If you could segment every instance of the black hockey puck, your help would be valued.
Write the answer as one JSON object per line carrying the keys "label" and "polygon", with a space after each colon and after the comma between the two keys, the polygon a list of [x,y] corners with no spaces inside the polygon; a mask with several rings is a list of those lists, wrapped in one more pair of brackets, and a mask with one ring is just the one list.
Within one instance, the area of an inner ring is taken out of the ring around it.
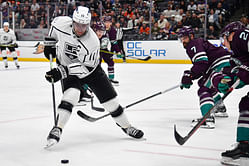
{"label": "black hockey puck", "polygon": [[70,160],[65,159],[61,160],[62,165],[63,164],[66,164],[70,162],[68,161]]}

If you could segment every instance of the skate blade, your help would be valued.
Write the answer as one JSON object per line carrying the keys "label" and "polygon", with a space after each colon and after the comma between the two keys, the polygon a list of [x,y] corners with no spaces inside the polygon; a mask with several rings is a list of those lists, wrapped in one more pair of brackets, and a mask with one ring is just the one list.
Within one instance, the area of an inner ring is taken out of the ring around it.
{"label": "skate blade", "polygon": [[240,166],[239,159],[234,160],[230,158],[224,157],[222,157],[221,162],[221,164],[231,166]]}
{"label": "skate blade", "polygon": [[228,114],[227,113],[223,113],[219,112],[214,114],[216,116],[214,117],[224,118],[228,118]]}
{"label": "skate blade", "polygon": [[44,148],[44,149],[48,149],[52,147],[53,146],[58,143],[55,139],[49,139],[47,143]]}
{"label": "skate blade", "polygon": [[240,157],[240,166],[248,166],[249,164],[249,158],[247,157]]}
{"label": "skate blade", "polygon": [[[215,127],[215,125],[213,124],[208,124],[204,125],[201,125],[200,128],[207,129],[214,129]],[[193,123],[192,122],[191,127],[193,127],[198,123]]]}

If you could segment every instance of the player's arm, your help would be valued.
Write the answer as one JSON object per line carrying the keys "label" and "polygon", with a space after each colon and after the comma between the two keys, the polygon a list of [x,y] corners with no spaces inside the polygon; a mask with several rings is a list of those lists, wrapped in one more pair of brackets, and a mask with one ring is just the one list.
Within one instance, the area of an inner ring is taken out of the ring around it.
{"label": "player's arm", "polygon": [[52,22],[51,27],[49,31],[48,36],[47,35],[44,39],[44,54],[47,59],[50,60],[50,55],[52,55],[52,58],[56,58],[56,48],[57,38],[57,34],[56,30],[57,31],[54,24],[56,23],[57,19],[56,17]]}
{"label": "player's arm", "polygon": [[186,88],[188,89],[193,84],[193,80],[200,78],[203,74],[205,74],[208,68],[208,58],[206,54],[206,53],[202,47],[197,45],[196,47],[195,45],[186,51],[191,59],[193,65],[191,69],[189,70],[184,71],[181,81],[181,89]]}

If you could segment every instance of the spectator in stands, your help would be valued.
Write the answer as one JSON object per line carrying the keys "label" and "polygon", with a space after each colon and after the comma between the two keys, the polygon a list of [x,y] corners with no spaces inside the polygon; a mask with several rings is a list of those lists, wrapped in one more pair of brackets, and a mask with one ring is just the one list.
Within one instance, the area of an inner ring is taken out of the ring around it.
{"label": "spectator in stands", "polygon": [[184,0],[181,0],[180,3],[180,7],[179,8],[184,10],[185,13],[187,10],[187,5],[186,5]]}
{"label": "spectator in stands", "polygon": [[20,24],[20,29],[24,29],[28,28],[28,26],[25,20],[26,19],[21,19]]}
{"label": "spectator in stands", "polygon": [[47,24],[46,26],[45,22],[43,18],[40,22],[40,24],[38,26],[39,29],[42,29],[47,28]]}
{"label": "spectator in stands", "polygon": [[246,15],[242,14],[242,18],[241,16],[240,20],[245,26],[246,27],[248,28],[248,21],[249,21]]}
{"label": "spectator in stands", "polygon": [[168,22],[166,18],[165,18],[163,14],[162,15],[161,13],[160,18],[158,21],[158,27],[162,29],[164,28],[166,23]]}
{"label": "spectator in stands", "polygon": [[138,25],[139,20],[135,18],[137,17],[134,15],[133,15],[131,19],[128,21],[127,28],[139,28],[137,27]]}
{"label": "spectator in stands", "polygon": [[219,17],[219,23],[222,25],[226,24],[225,23],[225,16],[227,11],[224,9],[222,9],[222,4],[220,2],[216,5],[218,6],[215,8],[215,15],[216,13]]}
{"label": "spectator in stands", "polygon": [[33,29],[37,28],[37,24],[34,19],[31,19],[29,24],[29,28]]}
{"label": "spectator in stands", "polygon": [[211,25],[212,25],[216,28],[221,29],[221,26],[220,26],[218,18],[218,14],[216,14],[214,13],[214,9],[210,9],[210,12],[208,16],[208,24]]}
{"label": "spectator in stands", "polygon": [[40,7],[36,0],[33,0],[32,3],[31,7],[31,11],[35,12],[39,10]]}
{"label": "spectator in stands", "polygon": [[172,10],[172,5],[168,5],[166,10],[163,11],[163,14],[166,19],[170,18],[172,14],[174,14],[175,11]]}
{"label": "spectator in stands", "polygon": [[199,31],[199,27],[200,29],[202,25],[200,20],[197,16],[196,13],[193,13],[191,19],[190,18],[190,23],[191,27],[196,31]]}
{"label": "spectator in stands", "polygon": [[149,35],[150,29],[146,23],[147,22],[143,22],[141,28],[140,26],[139,34],[142,35]]}
{"label": "spectator in stands", "polygon": [[172,29],[176,29],[175,28],[177,24],[177,22],[175,20],[175,15],[172,15],[168,22],[170,23]]}
{"label": "spectator in stands", "polygon": [[120,26],[123,27],[128,27],[127,22],[128,21],[126,21],[124,16],[122,16],[119,18]]}
{"label": "spectator in stands", "polygon": [[195,12],[197,10],[197,6],[194,1],[195,0],[190,0],[190,4],[187,6],[187,10],[193,12]]}
{"label": "spectator in stands", "polygon": [[179,31],[183,26],[183,25],[182,21],[178,21],[176,26],[175,29],[172,30],[176,33],[180,32]]}
{"label": "spectator in stands", "polygon": [[153,19],[158,20],[160,16],[158,12],[156,11],[154,7],[153,6],[151,13],[151,15],[155,18]]}
{"label": "spectator in stands", "polygon": [[125,14],[123,15],[129,19],[131,19],[134,14],[132,10],[131,4],[130,6],[129,4],[128,9],[125,13]]}
{"label": "spectator in stands", "polygon": [[209,25],[209,27],[207,31],[207,39],[217,39],[218,35],[218,32],[215,30],[213,25]]}
{"label": "spectator in stands", "polygon": [[158,35],[158,34],[160,30],[160,28],[158,26],[158,22],[155,22],[153,26],[152,27],[151,32],[154,36]]}
{"label": "spectator in stands", "polygon": [[209,8],[211,9],[215,9],[217,7],[218,1],[216,0],[212,0],[208,2]]}
{"label": "spectator in stands", "polygon": [[178,22],[182,20],[182,15],[184,14],[184,10],[183,9],[179,9],[179,13],[175,16],[175,21]]}
{"label": "spectator in stands", "polygon": [[163,39],[168,39],[170,34],[174,34],[173,29],[170,23],[171,22],[167,22],[165,25],[165,28],[164,28],[162,33],[163,37]]}

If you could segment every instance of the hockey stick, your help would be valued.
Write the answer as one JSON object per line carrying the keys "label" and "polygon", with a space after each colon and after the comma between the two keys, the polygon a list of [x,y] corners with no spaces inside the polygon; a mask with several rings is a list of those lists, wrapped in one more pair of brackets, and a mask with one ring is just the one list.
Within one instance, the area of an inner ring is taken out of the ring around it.
{"label": "hockey stick", "polygon": [[[26,46],[18,45],[18,47],[24,47],[31,48],[38,47],[40,44],[40,42],[38,42],[33,46]],[[2,45],[0,44],[1,47],[15,47],[15,45],[10,45],[12,44],[8,45]]]}
{"label": "hockey stick", "polygon": [[[159,95],[163,94],[179,87],[181,86],[179,85],[175,85],[177,86],[174,86],[170,88],[163,91],[161,91],[152,95],[137,101],[128,105],[122,108],[125,109],[126,109],[132,106],[144,101]],[[104,118],[110,115],[112,114],[110,113],[108,113],[102,116],[96,118],[92,117],[89,116],[82,112],[83,111],[78,110],[77,113],[80,117],[86,120],[91,122],[95,122],[96,121]]]}
{"label": "hockey stick", "polygon": [[[51,81],[52,87],[52,93],[53,103],[53,107],[54,121],[55,126],[57,126],[58,119],[58,115],[56,118],[56,107],[55,98],[55,94],[54,81],[52,77],[52,83]],[[53,68],[53,61],[52,54],[49,55],[50,61],[50,70],[54,69]]]}
{"label": "hockey stick", "polygon": [[212,111],[229,95],[238,84],[239,84],[240,80],[237,80],[228,91],[227,93],[223,95],[221,99],[204,115],[200,120],[192,129],[185,137],[182,137],[176,130],[176,125],[174,125],[174,135],[176,140],[178,144],[182,145],[196,132],[209,116]]}
{"label": "hockey stick", "polygon": [[[119,54],[123,57],[128,57],[134,59],[143,61],[147,61],[151,59],[152,57],[150,55],[145,58],[140,58],[129,56],[125,56],[127,55]],[[103,50],[100,50],[100,52],[109,53],[110,54],[117,55],[117,53],[107,51]]]}

